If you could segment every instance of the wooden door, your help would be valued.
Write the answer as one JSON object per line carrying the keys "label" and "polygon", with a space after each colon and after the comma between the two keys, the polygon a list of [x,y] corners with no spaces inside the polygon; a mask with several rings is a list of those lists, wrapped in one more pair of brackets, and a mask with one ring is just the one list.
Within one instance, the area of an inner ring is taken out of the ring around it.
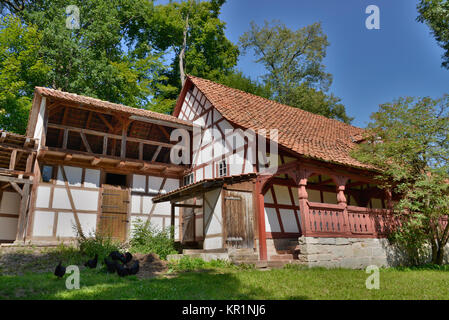
{"label": "wooden door", "polygon": [[254,248],[253,219],[253,204],[252,193],[247,192],[224,190],[224,205],[225,221],[224,226],[225,228],[224,235],[226,247],[245,248]]}
{"label": "wooden door", "polygon": [[183,208],[182,219],[182,237],[181,241],[182,243],[193,242],[195,241],[195,209],[193,208]]}
{"label": "wooden door", "polygon": [[105,186],[102,190],[101,212],[99,229],[101,234],[109,236],[116,240],[125,241],[127,237],[127,232],[129,220],[128,219],[128,212],[130,195],[129,191],[130,190]]}

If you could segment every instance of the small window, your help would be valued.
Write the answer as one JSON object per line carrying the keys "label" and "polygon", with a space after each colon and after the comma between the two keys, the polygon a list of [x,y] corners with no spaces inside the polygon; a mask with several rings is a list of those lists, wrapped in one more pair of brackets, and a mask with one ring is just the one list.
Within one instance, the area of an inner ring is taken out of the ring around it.
{"label": "small window", "polygon": [[51,166],[44,165],[42,171],[42,181],[45,182],[51,182],[51,180],[53,177],[53,167]]}
{"label": "small window", "polygon": [[183,185],[185,186],[193,183],[193,173],[191,173],[189,174],[185,176],[184,175],[183,181]]}
{"label": "small window", "polygon": [[125,175],[109,173],[106,173],[106,179],[105,184],[109,185],[126,187],[127,185],[127,176]]}
{"label": "small window", "polygon": [[226,160],[223,160],[219,162],[218,173],[219,177],[227,176],[227,167]]}

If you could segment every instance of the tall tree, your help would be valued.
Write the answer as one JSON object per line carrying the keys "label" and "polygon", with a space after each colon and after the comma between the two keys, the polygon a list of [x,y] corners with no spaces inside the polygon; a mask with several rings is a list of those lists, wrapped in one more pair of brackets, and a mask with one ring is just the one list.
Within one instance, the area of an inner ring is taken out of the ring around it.
{"label": "tall tree", "polygon": [[[151,4],[145,1],[119,0],[89,0],[85,1],[77,0],[36,0],[29,3],[19,15],[25,23],[36,25],[42,36],[40,51],[46,63],[52,67],[49,74],[49,83],[42,84],[67,91],[90,96],[135,107],[146,107],[150,97],[154,92],[154,85],[158,74],[164,70],[159,55],[150,49],[144,50],[129,39],[127,32],[128,25],[133,18],[141,15],[151,8]],[[71,19],[75,19],[78,24],[70,25]]]}
{"label": "tall tree", "polygon": [[352,121],[346,114],[344,107],[339,103],[339,99],[332,96],[328,97],[325,93],[328,89],[332,81],[332,76],[325,71],[325,67],[322,62],[326,54],[326,49],[329,44],[326,36],[323,32],[319,22],[293,31],[277,20],[270,23],[266,22],[261,28],[252,21],[250,29],[241,36],[240,43],[244,51],[252,49],[257,58],[256,62],[263,64],[268,73],[264,75],[264,80],[273,90],[275,99],[281,102],[313,112],[333,117],[346,122]]}
{"label": "tall tree", "polygon": [[35,86],[45,84],[48,80],[48,74],[51,68],[44,61],[39,49],[42,37],[35,26],[29,25],[24,25],[18,18],[8,15],[0,19],[0,128],[6,130],[20,133],[24,133],[26,128],[29,111]]}
{"label": "tall tree", "polygon": [[250,93],[256,95],[269,99],[273,98],[272,97],[272,92],[268,84],[263,84],[246,76],[240,71],[234,71],[221,77],[216,81],[224,85]]}
{"label": "tall tree", "polygon": [[372,122],[368,125],[367,140],[354,153],[355,157],[380,169],[383,174],[379,176],[383,188],[393,190],[400,195],[400,199],[395,208],[400,212],[406,213],[406,219],[401,227],[394,235],[396,240],[410,248],[424,248],[424,244],[429,244],[432,249],[432,263],[443,264],[444,248],[449,238],[449,224],[441,223],[449,214],[449,95],[440,99],[422,98],[402,98],[390,103],[381,105],[380,110],[371,116]]}
{"label": "tall tree", "polygon": [[167,109],[167,105],[172,108],[182,85],[183,74],[190,74],[217,81],[224,75],[230,74],[237,63],[239,52],[238,47],[226,38],[224,32],[226,24],[218,17],[225,0],[214,0],[208,1],[188,0],[177,2],[171,2],[167,4],[155,6],[153,15],[147,17],[145,30],[136,26],[133,34],[138,43],[147,43],[171,59],[169,70],[163,74],[167,77],[160,84],[177,88],[177,90],[159,91],[155,98],[163,109]]}
{"label": "tall tree", "polygon": [[435,38],[438,43],[445,51],[442,57],[443,60],[442,65],[444,68],[449,69],[449,1],[445,0],[421,0],[417,6],[419,14],[417,18],[418,22],[426,23],[430,28]]}

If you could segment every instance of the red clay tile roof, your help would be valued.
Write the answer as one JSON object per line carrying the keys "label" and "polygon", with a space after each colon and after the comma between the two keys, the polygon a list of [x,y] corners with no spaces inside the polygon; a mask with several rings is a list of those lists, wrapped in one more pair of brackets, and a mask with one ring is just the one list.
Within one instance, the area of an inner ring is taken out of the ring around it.
{"label": "red clay tile roof", "polygon": [[130,107],[120,104],[113,103],[90,97],[79,95],[73,93],[69,93],[58,90],[51,89],[43,87],[36,87],[35,89],[37,93],[43,96],[63,100],[74,103],[77,103],[105,110],[110,110],[158,120],[161,120],[184,125],[192,126],[191,122],[182,120],[176,117],[169,115],[151,111],[147,110]]}
{"label": "red clay tile roof", "polygon": [[365,130],[342,122],[286,105],[235,89],[207,80],[189,75],[188,79],[203,93],[214,107],[228,120],[242,127],[255,130],[264,129],[278,129],[279,135],[277,143],[303,156],[354,167],[367,168],[373,168],[356,160],[349,155],[350,150],[356,146],[356,142],[360,140]]}

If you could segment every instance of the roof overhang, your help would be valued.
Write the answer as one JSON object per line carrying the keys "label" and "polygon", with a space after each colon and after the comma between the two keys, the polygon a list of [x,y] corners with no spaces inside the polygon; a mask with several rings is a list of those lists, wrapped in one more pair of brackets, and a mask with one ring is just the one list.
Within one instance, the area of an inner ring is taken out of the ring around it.
{"label": "roof overhang", "polygon": [[233,184],[242,182],[249,181],[257,177],[257,173],[250,173],[238,175],[221,177],[212,179],[205,179],[197,182],[177,189],[168,193],[159,195],[152,199],[153,203],[167,202],[168,201],[173,202],[177,202],[192,198],[193,197],[204,194],[204,193],[221,187],[226,184]]}

